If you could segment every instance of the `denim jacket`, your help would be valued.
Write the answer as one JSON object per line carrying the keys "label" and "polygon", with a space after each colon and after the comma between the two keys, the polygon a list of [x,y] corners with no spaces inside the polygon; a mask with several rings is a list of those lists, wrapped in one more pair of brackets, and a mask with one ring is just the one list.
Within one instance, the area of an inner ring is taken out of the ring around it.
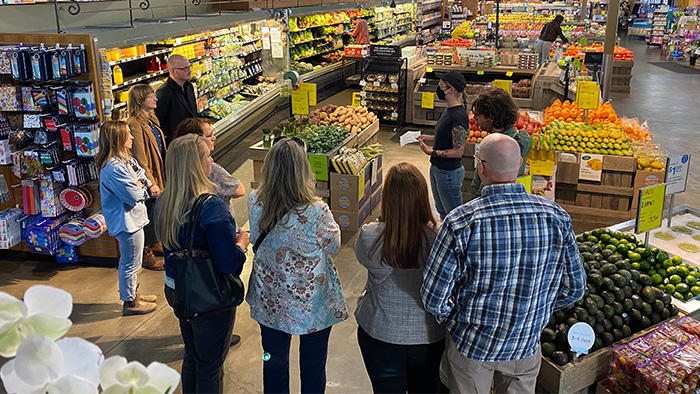
{"label": "denim jacket", "polygon": [[[113,157],[100,171],[100,185],[101,203],[109,234],[114,236],[124,232],[133,233],[141,229],[149,223],[146,208],[144,202],[148,197],[146,188],[152,185],[145,175],[145,171],[140,167],[135,159],[131,158],[128,162],[120,161]],[[143,182],[144,187],[138,187],[136,180]]]}

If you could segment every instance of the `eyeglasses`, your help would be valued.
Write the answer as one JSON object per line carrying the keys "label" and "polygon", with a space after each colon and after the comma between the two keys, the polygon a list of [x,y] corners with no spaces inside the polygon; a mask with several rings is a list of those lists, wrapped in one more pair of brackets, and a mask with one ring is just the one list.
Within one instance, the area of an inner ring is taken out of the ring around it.
{"label": "eyeglasses", "polygon": [[192,68],[190,64],[189,66],[183,67],[173,67],[173,69],[184,71],[188,71]]}
{"label": "eyeglasses", "polygon": [[480,159],[477,155],[473,155],[474,159],[478,162],[480,162],[486,164],[486,161]]}
{"label": "eyeglasses", "polygon": [[306,146],[304,141],[297,137],[292,137],[284,136],[282,137],[277,138],[273,141],[273,145],[285,140],[290,139],[297,144],[302,147],[305,148]]}

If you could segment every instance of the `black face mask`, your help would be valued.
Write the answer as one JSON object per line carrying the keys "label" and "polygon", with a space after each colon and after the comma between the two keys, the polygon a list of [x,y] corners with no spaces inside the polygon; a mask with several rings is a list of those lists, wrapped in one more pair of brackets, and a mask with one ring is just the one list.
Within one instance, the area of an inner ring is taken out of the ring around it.
{"label": "black face mask", "polygon": [[436,90],[436,94],[439,99],[441,100],[445,100],[445,92],[439,85]]}

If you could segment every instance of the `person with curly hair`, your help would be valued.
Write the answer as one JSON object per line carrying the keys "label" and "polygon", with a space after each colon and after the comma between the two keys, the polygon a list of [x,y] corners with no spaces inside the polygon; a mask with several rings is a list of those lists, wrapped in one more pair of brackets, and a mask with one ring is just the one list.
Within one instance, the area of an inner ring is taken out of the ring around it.
{"label": "person with curly hair", "polygon": [[[491,88],[480,94],[475,100],[472,105],[472,111],[479,127],[483,130],[492,133],[501,133],[515,139],[520,148],[520,153],[523,160],[518,173],[518,177],[524,175],[526,157],[531,145],[531,136],[524,130],[519,130],[515,129],[514,125],[519,116],[519,110],[509,94],[502,89],[498,88]],[[475,199],[481,196],[481,192],[484,186],[477,171],[475,172],[471,187],[471,198]]]}

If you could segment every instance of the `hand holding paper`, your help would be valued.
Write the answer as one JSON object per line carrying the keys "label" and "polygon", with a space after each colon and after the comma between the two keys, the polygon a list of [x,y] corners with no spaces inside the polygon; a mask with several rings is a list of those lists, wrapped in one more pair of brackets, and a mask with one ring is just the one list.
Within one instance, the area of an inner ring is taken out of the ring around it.
{"label": "hand holding paper", "polygon": [[406,145],[406,144],[418,142],[418,137],[422,135],[420,131],[409,131],[400,137],[400,146],[402,147]]}

